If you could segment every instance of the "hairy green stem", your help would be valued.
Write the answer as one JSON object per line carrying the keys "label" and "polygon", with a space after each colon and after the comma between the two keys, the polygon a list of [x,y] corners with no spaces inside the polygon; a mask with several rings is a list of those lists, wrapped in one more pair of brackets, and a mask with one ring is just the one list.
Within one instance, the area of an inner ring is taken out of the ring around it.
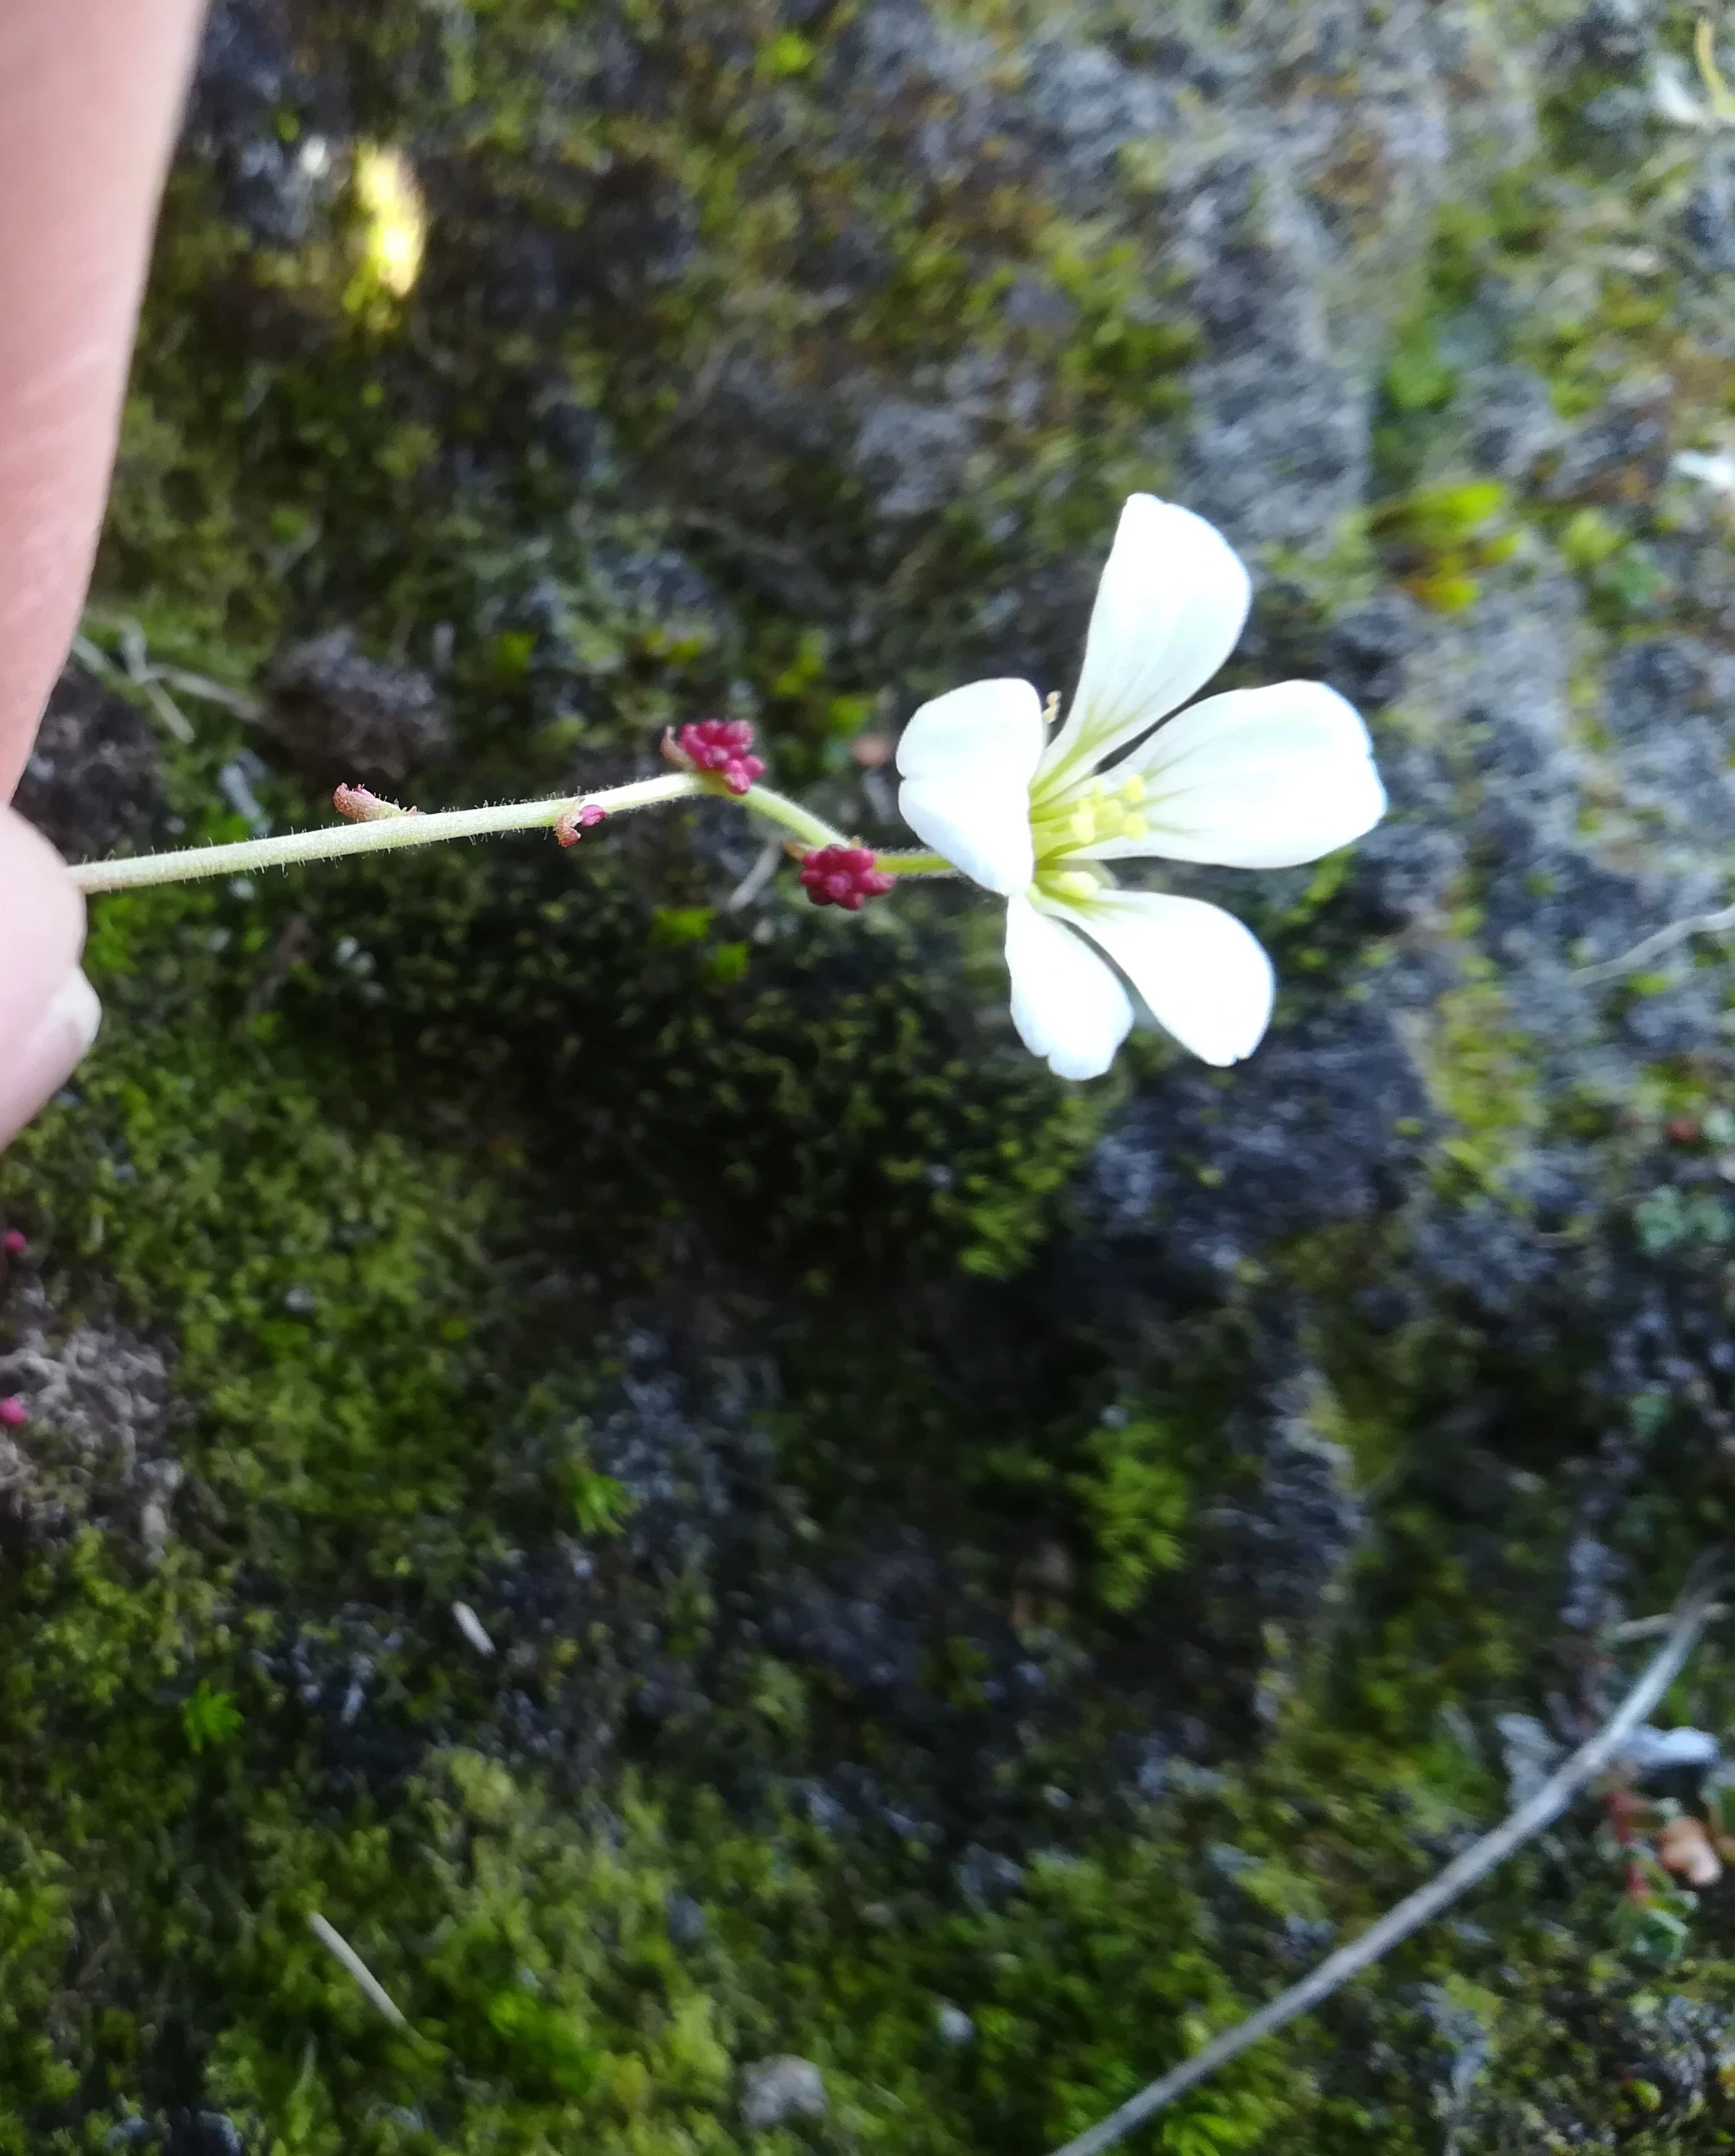
{"label": "hairy green stem", "polygon": [[743,808],[787,829],[812,849],[850,843],[841,834],[788,798],[771,788],[756,783],[747,793],[738,798]]}
{"label": "hairy green stem", "polygon": [[877,870],[901,875],[957,875],[959,872],[953,864],[937,853],[911,851],[875,855],[875,865]]}
{"label": "hairy green stem", "polygon": [[[88,895],[224,875],[244,875],[268,869],[552,826],[590,806],[611,814],[704,795],[737,801],[742,808],[788,831],[809,849],[852,844],[843,834],[776,790],[756,785],[746,796],[733,797],[703,775],[680,773],[587,794],[424,814],[380,805],[363,820],[268,838],[74,866],[69,872],[75,885]],[[951,874],[952,865],[937,855],[911,852],[875,855],[875,867],[896,875]]]}
{"label": "hairy green stem", "polygon": [[223,875],[245,875],[261,870],[527,829],[545,829],[590,805],[612,814],[707,793],[711,789],[696,774],[673,773],[592,793],[430,814],[406,814],[247,841],[74,866],[70,872],[76,886],[90,894]]}

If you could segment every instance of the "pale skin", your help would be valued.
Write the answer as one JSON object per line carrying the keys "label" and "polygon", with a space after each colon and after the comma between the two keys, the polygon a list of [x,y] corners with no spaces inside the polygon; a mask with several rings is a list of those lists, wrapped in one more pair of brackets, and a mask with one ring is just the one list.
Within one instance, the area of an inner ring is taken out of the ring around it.
{"label": "pale skin", "polygon": [[[5,0],[0,9],[0,800],[10,800],[77,624],[100,526],[156,212],[193,54],[203,0]],[[77,965],[84,934],[83,898],[54,850],[11,809],[0,808],[0,1145],[7,1142],[69,1076],[95,1033],[98,1006]]]}

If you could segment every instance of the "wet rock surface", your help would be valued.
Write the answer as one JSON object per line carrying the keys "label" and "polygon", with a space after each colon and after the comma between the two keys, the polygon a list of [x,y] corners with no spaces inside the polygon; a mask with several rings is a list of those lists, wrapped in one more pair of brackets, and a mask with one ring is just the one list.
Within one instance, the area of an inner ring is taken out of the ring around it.
{"label": "wet rock surface", "polygon": [[[129,702],[69,674],[20,802],[70,852],[147,844],[166,815],[295,824],[339,778],[491,800],[646,772],[665,726],[748,717],[785,783],[873,844],[901,842],[882,747],[921,698],[982,672],[1067,685],[1117,501],[1134,486],[1185,498],[1246,550],[1259,590],[1229,682],[1325,677],[1369,715],[1392,813],[1346,858],[1274,875],[1163,877],[1242,913],[1272,948],[1283,993],[1259,1055],[1212,1072],[1142,1027],[1101,1087],[1052,1085],[1011,1037],[991,907],[959,886],[912,890],[844,925],[816,915],[726,812],[278,882],[248,879],[99,915],[105,1047],[7,1171],[33,1256],[0,1306],[11,1551],[0,1757],[50,1762],[0,1791],[18,1910],[19,2144],[494,2152],[572,2144],[708,2156],[751,2138],[1042,2155],[1414,1887],[1606,1712],[1691,1561],[1728,1527],[1735,1105],[1726,943],[1691,938],[1617,978],[1587,972],[1725,895],[1735,829],[1728,496],[1674,460],[1725,444],[1727,151],[1653,110],[1651,64],[1689,51],[1686,18],[1612,3],[1495,25],[1476,10],[1332,1],[1281,11],[825,8],[353,10],[228,0],[213,14],[169,211],[103,570],[105,602],[151,625],[151,657],[259,691],[264,724],[199,706],[192,743],[157,745]],[[1233,2152],[1712,2148],[1724,2131],[1729,1890],[1633,1881],[1592,1804],[1385,1973],[1226,2079],[1177,2141]],[[383,143],[414,173],[427,250],[413,291],[371,285],[356,160]],[[418,2031],[402,2047],[305,1926],[316,1907],[351,1940]],[[1715,1741],[1727,1671],[1710,1645],[1672,1702]],[[1708,1818],[1703,1775],[1662,1794]]]}
{"label": "wet rock surface", "polygon": [[267,677],[267,698],[262,715],[263,726],[317,785],[348,777],[400,781],[437,754],[448,741],[447,722],[434,685],[420,672],[366,655],[352,630],[341,627],[289,646],[274,660]]}
{"label": "wet rock surface", "polygon": [[63,674],[44,716],[13,804],[69,858],[93,857],[123,846],[135,852],[146,851],[166,830],[160,760],[150,721],[140,708],[94,679],[74,661]]}
{"label": "wet rock surface", "polygon": [[0,1509],[15,1551],[49,1539],[69,1540],[88,1522],[100,1522],[121,1533],[147,1563],[161,1561],[172,1531],[172,1508],[184,1472],[174,1455],[172,1434],[177,1411],[165,1360],[158,1350],[125,1332],[56,1322],[38,1281],[19,1260],[11,1260],[0,1296],[0,1394],[13,1404],[18,1419],[0,1434]]}
{"label": "wet rock surface", "polygon": [[742,2069],[742,2121],[750,2132],[762,2133],[800,2118],[824,2118],[829,2107],[822,2075],[810,2061],[791,2056],[780,2056],[756,2062]]}

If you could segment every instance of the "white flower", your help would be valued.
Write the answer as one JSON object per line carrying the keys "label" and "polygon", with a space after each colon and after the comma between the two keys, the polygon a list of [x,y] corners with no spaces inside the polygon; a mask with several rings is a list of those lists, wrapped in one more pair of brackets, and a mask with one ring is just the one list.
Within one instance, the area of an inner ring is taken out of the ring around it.
{"label": "white flower", "polygon": [[975,682],[926,704],[912,717],[899,744],[900,809],[913,831],[968,877],[1008,900],[1006,946],[1014,1021],[1024,1043],[1060,1076],[1081,1081],[1106,1072],[1132,1023],[1133,1008],[1116,967],[1170,1033],[1206,1062],[1228,1065],[1253,1051],[1268,1022],[1275,984],[1269,959],[1254,936],[1230,914],[1192,897],[1118,889],[1103,863],[1147,857],[1265,870],[1311,861],[1366,833],[1386,804],[1365,727],[1352,706],[1325,685],[1298,681],[1217,695],[1167,720],[1216,673],[1237,643],[1250,602],[1248,572],[1214,527],[1180,506],[1137,494],[1127,500],[1096,598],[1078,690],[1065,722],[1050,740],[1036,688],[1017,679]]}

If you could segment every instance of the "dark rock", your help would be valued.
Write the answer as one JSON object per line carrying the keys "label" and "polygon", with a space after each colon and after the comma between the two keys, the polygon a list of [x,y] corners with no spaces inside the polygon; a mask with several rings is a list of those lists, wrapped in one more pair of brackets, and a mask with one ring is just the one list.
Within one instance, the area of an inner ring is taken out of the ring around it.
{"label": "dark rock", "polygon": [[239,2128],[225,2115],[208,2111],[178,2113],[171,2123],[164,2147],[164,2156],[246,2156],[247,2143]]}
{"label": "dark rock", "polygon": [[796,2119],[824,2118],[830,2107],[820,2069],[805,2059],[786,2055],[768,2058],[742,2067],[740,2110],[742,2124],[751,2133],[767,2132]]}
{"label": "dark rock", "polygon": [[274,661],[266,682],[269,693],[261,721],[264,730],[290,752],[299,767],[321,788],[349,780],[399,782],[447,747],[449,731],[444,710],[432,682],[418,671],[364,656],[353,630],[339,628],[287,649]]}
{"label": "dark rock", "polygon": [[1558,59],[1622,72],[1635,68],[1651,49],[1652,36],[1649,13],[1642,0],[1594,0],[1562,32],[1557,49]]}
{"label": "dark rock", "polygon": [[1417,603],[1403,593],[1383,593],[1339,614],[1332,625],[1325,651],[1325,677],[1366,713],[1397,700],[1404,690],[1406,659],[1425,638],[1424,617]]}
{"label": "dark rock", "polygon": [[669,1893],[665,1906],[665,1921],[670,1937],[675,1944],[688,1949],[703,1944],[708,1933],[704,1909],[692,1897],[677,1890]]}
{"label": "dark rock", "polygon": [[853,1690],[870,1697],[908,1696],[920,1684],[927,1644],[927,1622],[942,1575],[937,1558],[918,1534],[910,1531],[887,1548],[864,1555],[849,1583],[803,1581],[777,1623],[777,1637],[791,1656],[829,1670]]}
{"label": "dark rock", "polygon": [[161,833],[165,812],[158,751],[149,719],[129,701],[98,683],[74,662],[63,673],[50,701],[15,798],[15,806],[69,859],[107,855],[124,845],[132,851],[149,851]]}
{"label": "dark rock", "polygon": [[1469,372],[1460,383],[1456,409],[1465,427],[1473,468],[1509,481],[1527,475],[1547,454],[1560,445],[1568,430],[1558,415],[1546,381],[1528,369],[1508,365],[1491,365]]}
{"label": "dark rock", "polygon": [[1620,501],[1640,499],[1660,486],[1666,471],[1667,429],[1658,407],[1664,392],[1655,387],[1640,386],[1611,400],[1603,411],[1569,435],[1546,488],[1548,499],[1558,501]]}
{"label": "dark rock", "polygon": [[1672,1992],[1635,2008],[1627,2018],[1634,2075],[1661,2087],[1672,2102],[1684,2106],[1705,2102],[1708,2092],[1717,2087],[1734,2018],[1722,2005]]}
{"label": "dark rock", "polygon": [[1369,458],[1369,395],[1365,387],[1330,361],[1255,347],[1197,371],[1193,378],[1193,422],[1184,469],[1184,494],[1250,550],[1303,542],[1345,514],[1366,493]]}
{"label": "dark rock", "polygon": [[966,1900],[978,1909],[988,1909],[1000,1905],[1018,1892],[1024,1877],[1024,1867],[1002,1853],[974,1844],[965,1851],[954,1869],[958,1886]]}
{"label": "dark rock", "polygon": [[1224,1432],[1229,1447],[1245,1464],[1233,1496],[1212,1507],[1203,1522],[1202,1580],[1214,1611],[1211,1623],[1223,1648],[1245,1650],[1268,1626],[1304,1627],[1314,1620],[1356,1548],[1365,1522],[1365,1509],[1353,1488],[1347,1455],[1319,1434],[1313,1410],[1320,1383],[1317,1373],[1299,1369],[1273,1384],[1263,1402],[1239,1412]]}
{"label": "dark rock", "polygon": [[18,1397],[29,1416],[27,1424],[0,1433],[0,1533],[18,1546],[64,1540],[88,1522],[107,1524],[126,1537],[151,1563],[162,1558],[171,1534],[172,1503],[184,1476],[169,1442],[179,1414],[164,1358],[157,1348],[120,1327],[57,1322],[38,1278],[25,1273],[8,1282],[0,1312],[0,1394]]}
{"label": "dark rock", "polygon": [[1724,157],[1708,161],[1702,183],[1691,194],[1682,213],[1682,230],[1700,269],[1717,275],[1735,271],[1735,175]]}
{"label": "dark rock", "polygon": [[[290,249],[309,237],[317,208],[330,200],[337,179],[332,134],[341,125],[339,103],[303,71],[296,63],[288,9],[280,0],[218,0],[208,21],[186,121],[187,136],[204,151],[218,177],[224,208],[258,243]],[[296,125],[282,124],[293,113]]]}
{"label": "dark rock", "polygon": [[1145,1276],[1152,1273],[1176,1281],[1224,1284],[1259,1249],[1331,1223],[1364,1218],[1399,1204],[1419,1168],[1434,1115],[1411,1056],[1394,1030],[1391,1013],[1371,994],[1364,1002],[1341,1002],[1270,1036],[1258,1059],[1226,1076],[1188,1066],[1170,1073],[1119,1117],[1095,1151],[1086,1184],[1085,1204],[1098,1232]]}

